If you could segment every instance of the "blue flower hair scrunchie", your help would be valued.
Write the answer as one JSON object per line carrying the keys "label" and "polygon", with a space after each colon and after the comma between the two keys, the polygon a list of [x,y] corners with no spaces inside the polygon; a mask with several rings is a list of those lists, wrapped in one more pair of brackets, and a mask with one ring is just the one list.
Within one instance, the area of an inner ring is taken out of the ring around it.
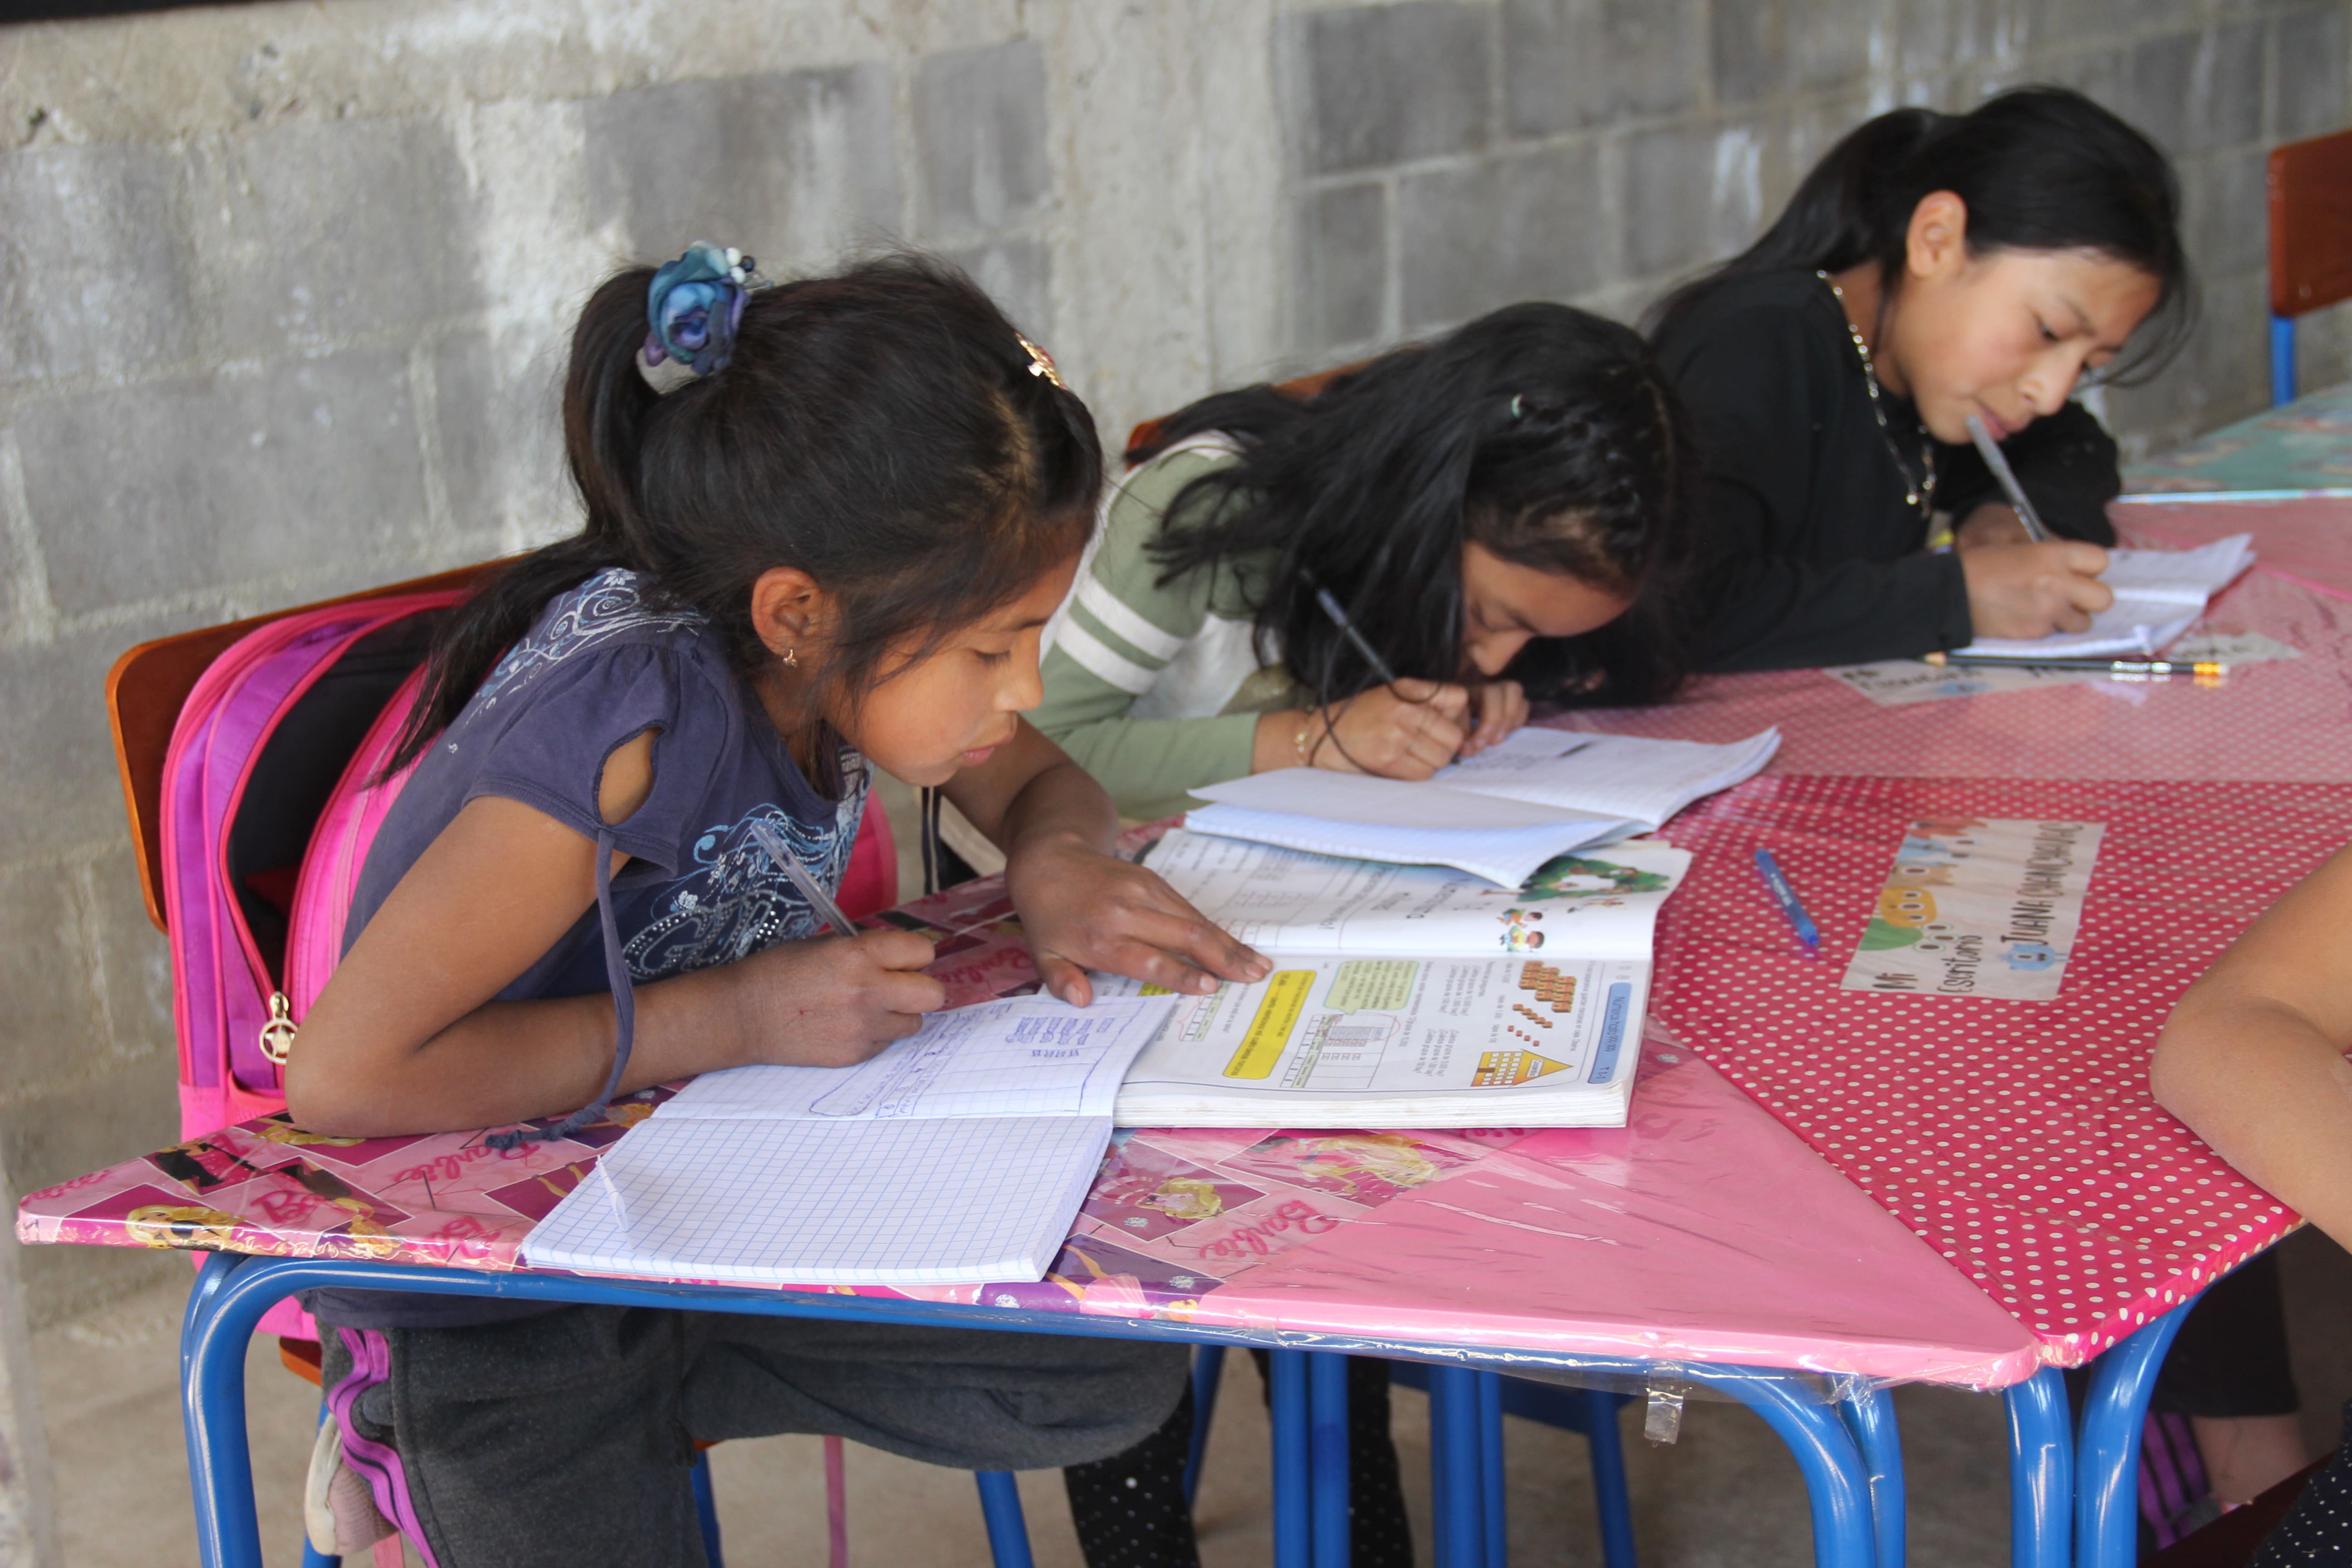
{"label": "blue flower hair scrunchie", "polygon": [[686,377],[706,376],[728,366],[750,290],[766,281],[758,278],[753,258],[734,248],[697,241],[678,258],[659,268],[648,288],[647,312],[650,328],[640,356],[647,371],[668,364],[675,367],[658,379],[649,376],[660,391]]}

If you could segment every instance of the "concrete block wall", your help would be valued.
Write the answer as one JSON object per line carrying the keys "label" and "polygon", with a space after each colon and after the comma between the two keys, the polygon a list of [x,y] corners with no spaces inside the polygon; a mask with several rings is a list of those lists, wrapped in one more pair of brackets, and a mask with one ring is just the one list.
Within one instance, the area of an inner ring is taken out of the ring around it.
{"label": "concrete block wall", "polygon": [[[2273,141],[2343,123],[2352,0],[1270,0],[707,1],[685,14],[620,0],[308,0],[0,29],[0,1163],[22,1191],[171,1140],[173,1058],[164,947],[141,912],[100,698],[108,664],[134,641],[525,546],[572,526],[551,417],[566,322],[603,274],[706,237],[740,245],[787,273],[898,238],[944,251],[975,271],[1093,402],[1108,436],[1214,386],[1347,357],[1524,296],[1558,296],[1630,317],[1665,282],[1743,244],[1827,142],[1873,109],[1915,98],[1955,106],[2000,83],[2051,76],[2105,93],[2183,156],[2210,300],[2207,331],[2175,376],[2107,405],[2135,443],[2169,440],[2260,403],[2260,155]],[[18,1259],[32,1321],[49,1321],[184,1267],[178,1259],[32,1248]],[[2334,327],[2313,329],[2317,374],[2343,374]]]}
{"label": "concrete block wall", "polygon": [[[1745,247],[1831,142],[1868,114],[1905,102],[1963,110],[2000,87],[2042,80],[2081,87],[2149,132],[2177,161],[2183,178],[2188,240],[2204,285],[2205,324],[2181,363],[2152,384],[2102,393],[2103,410],[2130,451],[2150,451],[2259,408],[2267,401],[2264,158],[2271,146],[2346,124],[2352,15],[2331,0],[1407,0],[1290,14],[1280,25],[1296,241],[1290,255],[1297,363],[1326,363],[1437,331],[1521,297],[1555,297],[1630,319],[1674,280]],[[2306,385],[2341,380],[2347,364],[2344,318],[2326,312],[2303,325]]]}

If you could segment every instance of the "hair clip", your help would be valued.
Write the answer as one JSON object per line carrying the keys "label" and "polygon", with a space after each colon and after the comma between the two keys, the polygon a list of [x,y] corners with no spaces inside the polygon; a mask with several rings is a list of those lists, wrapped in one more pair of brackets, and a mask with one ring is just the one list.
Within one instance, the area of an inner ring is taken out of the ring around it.
{"label": "hair clip", "polygon": [[648,288],[647,309],[649,330],[637,359],[640,372],[657,393],[666,393],[690,380],[714,374],[729,364],[749,293],[772,285],[757,272],[755,258],[734,248],[697,241],[679,258],[657,269]]}
{"label": "hair clip", "polygon": [[1055,387],[1066,392],[1070,389],[1060,374],[1051,355],[1045,350],[1024,336],[1016,333],[1016,339],[1030,356],[1029,374],[1045,377]]}
{"label": "hair clip", "polygon": [[1524,409],[1524,395],[1515,394],[1510,403],[1508,412],[1510,417],[1516,420],[1523,416]]}

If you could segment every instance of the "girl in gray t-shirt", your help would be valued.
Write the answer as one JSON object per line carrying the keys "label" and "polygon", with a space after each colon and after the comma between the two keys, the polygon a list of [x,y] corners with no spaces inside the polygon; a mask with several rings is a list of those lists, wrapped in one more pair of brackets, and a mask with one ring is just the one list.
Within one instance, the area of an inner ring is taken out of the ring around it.
{"label": "girl in gray t-shirt", "polygon": [[[598,1114],[611,1096],[701,1071],[754,1062],[849,1067],[908,1034],[943,1000],[928,940],[899,930],[829,937],[757,841],[773,836],[825,884],[838,884],[875,767],[940,792],[1008,853],[1007,883],[1046,987],[1083,1005],[1096,968],[1193,993],[1268,969],[1149,873],[1110,853],[1118,819],[1103,790],[1019,716],[1039,701],[1039,634],[1069,586],[1102,477],[1092,418],[1040,352],[961,273],[912,256],[771,288],[738,253],[698,245],[667,268],[623,272],[591,299],[574,333],[563,408],[569,458],[587,510],[580,533],[516,560],[451,616],[395,765],[419,763],[368,856],[341,967],[306,1019],[287,1070],[289,1110],[306,1128],[358,1136],[498,1127],[568,1112],[559,1131]],[[431,1562],[699,1563],[704,1558],[689,1480],[693,1440],[792,1431],[835,1434],[929,1462],[990,1470],[1070,1465],[1090,1561],[1140,1562],[1076,1478],[1175,1429],[1187,1356],[1171,1344],[583,1306],[503,1316],[466,1300],[343,1292],[316,1297],[343,1450]],[[1186,1531],[1151,1560],[1192,1561]]]}

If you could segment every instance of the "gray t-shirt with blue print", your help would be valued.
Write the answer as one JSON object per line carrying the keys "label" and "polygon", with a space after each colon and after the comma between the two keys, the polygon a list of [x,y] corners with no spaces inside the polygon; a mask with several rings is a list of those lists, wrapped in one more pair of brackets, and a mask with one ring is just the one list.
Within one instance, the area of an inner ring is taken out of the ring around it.
{"label": "gray t-shirt with blue print", "polygon": [[[597,802],[603,768],[613,751],[647,730],[656,731],[651,793],[634,814],[611,828],[614,846],[631,858],[612,881],[616,926],[632,978],[639,984],[740,959],[777,943],[822,934],[821,921],[753,837],[749,825],[764,821],[829,889],[841,884],[866,798],[867,767],[859,753],[844,749],[842,798],[828,801],[805,779],[760,702],[728,662],[721,640],[699,615],[648,599],[646,578],[613,569],[553,599],[423,758],[382,824],[366,858],[346,930],[347,949],[414,863],[471,799],[495,795],[532,806],[593,840],[604,827]],[[365,1291],[309,1291],[310,1310],[333,1322],[357,1328],[456,1326],[542,1311],[539,1305]],[[602,935],[592,906],[558,942],[498,994],[503,1000],[531,1000],[608,990]]]}

